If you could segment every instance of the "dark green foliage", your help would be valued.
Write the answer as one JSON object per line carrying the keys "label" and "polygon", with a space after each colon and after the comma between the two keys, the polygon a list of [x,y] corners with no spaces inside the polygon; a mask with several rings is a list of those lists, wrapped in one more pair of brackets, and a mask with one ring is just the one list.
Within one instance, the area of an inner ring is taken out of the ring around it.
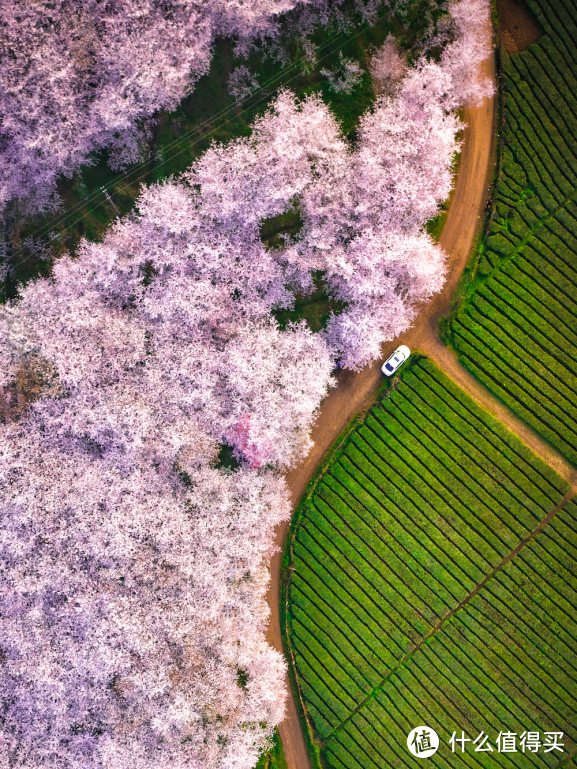
{"label": "dark green foliage", "polygon": [[248,676],[247,672],[243,669],[238,668],[238,672],[237,683],[240,688],[245,689],[247,685],[248,681]]}
{"label": "dark green foliage", "polygon": [[283,246],[286,238],[297,239],[303,225],[303,221],[297,206],[294,209],[274,217],[272,217],[261,222],[260,229],[261,239],[269,248],[273,248]]}
{"label": "dark green foliage", "polygon": [[[302,501],[294,523],[291,556],[293,569],[288,589],[288,635],[302,697],[326,767],[354,769],[417,766],[406,750],[406,735],[421,722],[436,728],[444,745],[430,762],[444,768],[453,760],[448,742],[453,731],[462,729],[473,739],[484,729],[494,742],[499,731],[564,731],[567,752],[574,749],[577,681],[575,604],[577,537],[577,507],[569,502],[539,532],[545,518],[558,506],[569,486],[425,358],[412,358],[395,384],[355,427]],[[536,759],[520,752],[510,760],[520,767],[530,767]],[[458,758],[471,766],[479,762],[473,751]]]}
{"label": "dark green foliage", "polygon": [[544,0],[529,0],[529,5],[546,34],[539,43],[518,55],[503,58],[504,87],[501,170],[496,186],[494,216],[469,285],[451,319],[443,325],[443,336],[456,348],[461,362],[502,400],[571,461],[577,465],[577,409],[575,405],[577,346],[577,99],[577,30],[573,3]]}
{"label": "dark green foliage", "polygon": [[314,288],[311,293],[304,295],[296,294],[294,306],[291,310],[279,310],[273,313],[282,329],[290,322],[295,323],[305,319],[312,331],[316,332],[325,327],[331,313],[337,314],[345,307],[344,303],[334,299],[328,294],[323,272],[318,272],[313,276]]}
{"label": "dark green foliage", "polygon": [[216,467],[221,468],[225,468],[231,470],[236,470],[239,466],[239,462],[234,455],[232,447],[225,444],[222,444],[219,450],[216,463]]}

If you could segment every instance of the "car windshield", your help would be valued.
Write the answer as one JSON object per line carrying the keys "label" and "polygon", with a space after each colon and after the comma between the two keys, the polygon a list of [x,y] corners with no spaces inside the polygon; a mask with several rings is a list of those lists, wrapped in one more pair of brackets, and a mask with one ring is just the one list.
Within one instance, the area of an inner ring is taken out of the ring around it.
{"label": "car windshield", "polygon": [[388,371],[392,371],[393,370],[393,366],[389,363],[387,363],[385,367]]}

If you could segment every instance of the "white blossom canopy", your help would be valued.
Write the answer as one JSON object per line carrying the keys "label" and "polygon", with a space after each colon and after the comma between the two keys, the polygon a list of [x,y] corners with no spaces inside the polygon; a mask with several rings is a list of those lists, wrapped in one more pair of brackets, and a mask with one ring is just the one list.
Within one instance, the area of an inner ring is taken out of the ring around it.
{"label": "white blossom canopy", "polygon": [[[475,63],[487,46],[477,40],[488,7],[479,0],[461,0],[454,17],[472,23],[436,63],[421,61],[362,118],[357,146],[347,146],[330,111],[317,96],[299,102],[286,91],[256,123],[251,137],[211,148],[183,178],[146,188],[133,215],[117,221],[100,243],[82,242],[77,254],[56,261],[52,277],[29,283],[14,304],[0,308],[0,385],[7,412],[24,370],[51,371],[51,383],[17,420],[0,425],[0,609],[0,765],[20,769],[251,769],[283,713],[285,661],[264,641],[269,612],[265,599],[274,527],[290,514],[289,496],[280,472],[306,455],[317,408],[331,385],[334,362],[358,369],[379,355],[381,345],[411,325],[415,306],[442,286],[445,256],[422,229],[451,187],[451,165],[461,124],[452,110],[463,99],[486,88],[482,80],[456,73],[455,50]],[[304,322],[280,328],[273,311],[291,307],[296,293],[310,288],[317,270],[323,273],[329,292],[345,309],[332,315],[324,332],[313,334]],[[277,248],[266,248],[259,235],[261,222],[298,206],[303,223],[300,233]],[[221,443],[231,447],[240,465],[233,471],[216,462]],[[261,7],[227,4],[240,15]]]}

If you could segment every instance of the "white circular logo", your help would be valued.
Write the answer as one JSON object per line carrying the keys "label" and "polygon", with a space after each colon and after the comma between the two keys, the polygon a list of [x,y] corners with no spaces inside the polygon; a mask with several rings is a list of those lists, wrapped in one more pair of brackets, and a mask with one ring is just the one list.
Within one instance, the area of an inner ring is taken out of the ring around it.
{"label": "white circular logo", "polygon": [[435,730],[427,726],[418,726],[411,731],[407,738],[407,746],[410,752],[417,758],[427,758],[435,754],[439,746],[439,738]]}

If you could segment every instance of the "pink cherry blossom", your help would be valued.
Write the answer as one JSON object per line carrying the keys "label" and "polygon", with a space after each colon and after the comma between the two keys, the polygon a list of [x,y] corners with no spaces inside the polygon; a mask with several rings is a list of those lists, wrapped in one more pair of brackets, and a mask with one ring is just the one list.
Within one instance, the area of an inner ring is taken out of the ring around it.
{"label": "pink cherry blossom", "polygon": [[80,164],[90,162],[91,154],[107,146],[112,166],[117,168],[139,160],[145,131],[137,125],[160,109],[172,110],[190,92],[201,75],[208,71],[214,39],[218,34],[250,39],[271,29],[272,19],[295,6],[295,0],[173,0],[161,3],[150,0],[75,0],[74,4],[65,0],[30,2],[24,0],[6,0],[0,6],[3,54],[0,63],[0,207],[13,198],[26,198],[39,210],[54,205],[55,181],[59,174],[70,176]]}
{"label": "pink cherry blossom", "polygon": [[[91,769],[251,769],[284,714],[284,659],[266,643],[268,562],[274,550],[274,528],[290,514],[289,494],[281,472],[306,456],[318,407],[334,382],[331,373],[336,361],[357,370],[379,356],[382,342],[401,334],[413,322],[418,304],[440,289],[444,278],[444,254],[423,229],[448,194],[460,123],[454,108],[484,91],[476,75],[462,77],[455,67],[456,49],[447,48],[439,63],[420,61],[362,117],[355,148],[345,142],[333,114],[317,95],[300,101],[284,90],[247,137],[209,149],[183,177],[144,189],[134,213],[116,222],[100,243],[83,241],[75,254],[57,260],[51,277],[30,282],[13,304],[0,307],[0,386],[7,420],[0,427],[0,690],[4,706],[0,734],[0,757],[11,767]],[[173,13],[125,0],[115,8],[78,5],[78,14],[60,19],[67,7],[57,1],[46,18],[57,26],[40,40],[73,40],[73,27],[92,40],[94,62],[105,39],[123,75],[107,84],[109,99],[86,109],[110,111],[101,120],[133,120],[143,80],[158,72],[158,90],[176,101],[195,59],[188,46],[212,39],[202,5],[171,6]],[[314,276],[322,275],[329,293],[344,309],[331,315],[326,330],[313,335],[305,322],[279,327],[273,311],[294,306],[295,294],[312,289]],[[451,5],[461,46],[472,68],[486,48],[479,41],[485,4]],[[266,248],[258,230],[264,220],[297,208],[304,224],[300,233],[277,248]],[[32,147],[30,156],[46,151],[46,164],[38,177],[49,191],[51,173],[76,163],[58,132],[69,129],[83,143],[82,128],[54,126],[54,146]],[[266,3],[220,3],[209,23],[264,25]],[[26,369],[45,373],[40,393],[20,393],[27,410],[10,404]],[[47,47],[45,61],[36,61],[23,85],[41,89],[58,48]],[[62,85],[69,59],[61,55],[62,71],[53,69],[55,94],[63,94],[62,110],[73,109],[75,96]],[[155,35],[163,33],[158,69],[137,70],[142,45],[153,58]],[[41,7],[22,6],[23,37],[34,34]],[[217,464],[222,443],[230,447],[240,464],[233,472]],[[47,113],[38,105],[38,137],[50,128]]]}

